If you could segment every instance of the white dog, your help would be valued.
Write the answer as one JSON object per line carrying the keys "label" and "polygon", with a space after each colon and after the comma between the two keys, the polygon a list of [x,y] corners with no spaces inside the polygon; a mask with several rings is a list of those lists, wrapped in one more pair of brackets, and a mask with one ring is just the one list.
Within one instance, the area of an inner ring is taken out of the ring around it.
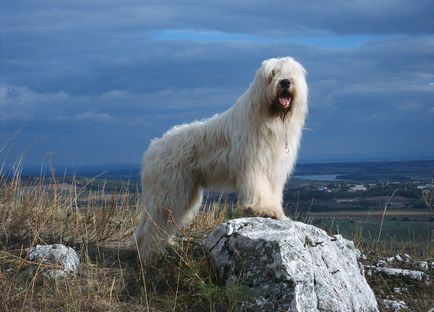
{"label": "white dog", "polygon": [[221,114],[206,120],[174,127],[160,139],[153,140],[143,158],[141,175],[144,207],[141,220],[136,233],[136,239],[142,259],[147,260],[156,252],[162,251],[178,227],[190,221],[201,205],[204,188],[216,190],[232,190],[237,192],[240,204],[254,215],[282,219],[286,219],[282,206],[282,201],[284,185],[293,168],[296,159],[303,127],[307,113],[307,97],[308,89],[305,78],[306,73],[303,66],[290,57],[265,60],[257,71],[255,79],[245,93],[238,99],[233,107]]}

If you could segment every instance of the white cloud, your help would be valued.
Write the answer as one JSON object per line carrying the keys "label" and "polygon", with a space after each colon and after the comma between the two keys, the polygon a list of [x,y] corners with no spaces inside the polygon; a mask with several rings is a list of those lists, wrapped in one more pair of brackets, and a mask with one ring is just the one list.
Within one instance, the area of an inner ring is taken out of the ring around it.
{"label": "white cloud", "polygon": [[170,125],[171,116],[175,114],[179,116],[186,115],[193,119],[205,117],[203,113],[211,115],[217,112],[222,112],[232,105],[237,95],[229,90],[220,88],[212,89],[203,89],[181,90],[167,89],[152,93],[136,93],[128,91],[114,90],[98,95],[79,96],[69,95],[63,92],[53,93],[40,93],[33,91],[26,87],[19,87],[3,84],[0,88],[0,120],[12,122],[17,121],[27,121],[74,120],[110,123],[152,122],[157,114],[163,116]]}
{"label": "white cloud", "polygon": [[43,94],[35,92],[26,87],[6,85],[0,85],[0,120],[15,120],[22,121],[34,119],[41,119],[50,118],[57,115],[65,103],[69,102],[71,98],[65,93],[61,91],[49,94]]}
{"label": "white cloud", "polygon": [[151,31],[171,29],[192,29],[202,31],[215,31],[219,32],[271,36],[334,34],[394,34],[399,33],[412,34],[428,33],[432,32],[432,14],[434,7],[433,2],[429,0],[418,1],[417,6],[411,1],[390,0],[386,1],[361,1],[351,2],[332,0],[304,2],[277,0],[271,5],[263,1],[218,1],[206,4],[191,0],[179,1],[142,1],[136,0],[119,2],[115,1],[58,1],[54,2],[46,0],[36,1],[27,0],[18,2],[10,1],[3,5],[2,26],[9,31],[34,33],[41,32],[96,31],[100,33],[134,31]]}
{"label": "white cloud", "polygon": [[104,122],[108,122],[112,121],[112,116],[106,113],[101,113],[83,112],[85,113],[80,113],[75,116],[74,118],[78,120],[93,121]]}
{"label": "white cloud", "polygon": [[409,111],[407,112],[415,111],[423,110],[424,106],[422,103],[416,102],[409,100],[401,102],[400,102],[395,105],[398,110],[403,111]]}

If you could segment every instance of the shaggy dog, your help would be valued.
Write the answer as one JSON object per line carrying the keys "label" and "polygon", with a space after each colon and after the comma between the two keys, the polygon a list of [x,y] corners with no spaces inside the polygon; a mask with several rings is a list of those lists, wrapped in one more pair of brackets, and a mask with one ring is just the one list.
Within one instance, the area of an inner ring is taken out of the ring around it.
{"label": "shaggy dog", "polygon": [[203,121],[199,121],[174,127],[161,138],[153,141],[144,155],[141,174],[144,207],[140,223],[136,231],[136,240],[142,259],[147,260],[157,252],[163,251],[171,237],[178,228],[190,220],[198,210],[201,204],[204,189],[223,190],[232,190],[237,192],[241,206],[254,215],[282,219],[286,218],[282,206],[282,197],[284,185],[293,168],[296,159],[303,127],[307,112],[307,87],[304,68],[291,57],[265,60],[257,71],[255,79],[247,90],[236,102],[234,106],[222,114]]}

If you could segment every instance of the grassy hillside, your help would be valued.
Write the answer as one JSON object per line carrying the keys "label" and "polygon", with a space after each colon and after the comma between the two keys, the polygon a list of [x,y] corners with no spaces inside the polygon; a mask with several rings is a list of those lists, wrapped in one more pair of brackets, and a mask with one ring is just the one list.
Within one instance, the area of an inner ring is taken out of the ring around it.
{"label": "grassy hillside", "polygon": [[[241,284],[226,288],[219,284],[214,271],[205,253],[198,242],[218,224],[227,219],[242,216],[238,208],[220,201],[206,203],[203,210],[188,227],[181,229],[182,238],[177,238],[166,255],[144,271],[141,266],[131,238],[140,207],[139,199],[136,193],[130,191],[130,185],[108,191],[105,184],[91,185],[93,181],[80,179],[36,178],[23,182],[18,173],[7,178],[0,174],[0,311],[230,311],[237,303],[254,299],[253,295]],[[70,279],[53,282],[44,279],[42,275],[43,265],[39,266],[35,274],[29,274],[27,268],[34,264],[25,259],[26,250],[34,244],[62,243],[74,247],[79,252],[82,264],[80,274]],[[348,233],[357,245],[372,259],[401,252],[416,254],[416,247],[397,243],[391,247],[387,244],[361,240],[360,228]],[[425,311],[434,303],[422,290],[419,297],[413,298],[415,311]],[[373,279],[383,298],[393,291],[387,288],[387,282]],[[292,210],[292,218],[308,222],[312,219],[310,215],[299,210]],[[423,252],[425,258],[433,256],[433,248],[425,245]]]}

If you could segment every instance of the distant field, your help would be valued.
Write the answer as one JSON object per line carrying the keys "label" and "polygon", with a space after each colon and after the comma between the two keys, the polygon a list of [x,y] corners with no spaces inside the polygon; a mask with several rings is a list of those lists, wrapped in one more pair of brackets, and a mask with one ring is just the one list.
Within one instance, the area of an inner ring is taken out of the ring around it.
{"label": "distant field", "polygon": [[[384,220],[380,238],[381,241],[397,245],[411,245],[420,249],[424,249],[428,248],[433,250],[434,246],[434,211],[413,211],[399,210],[397,211],[387,211]],[[338,211],[334,212],[311,212],[312,224],[322,228],[330,233],[338,233],[348,237],[353,237],[360,234],[361,238],[367,242],[371,242],[377,239],[379,234],[383,212],[381,211]]]}
{"label": "distant field", "polygon": [[298,164],[294,173],[295,176],[317,175],[334,175],[339,179],[359,181],[366,181],[391,180],[399,181],[418,180],[423,180],[430,181],[434,173],[434,160],[422,160],[420,161],[381,161],[359,162],[337,163],[309,164]]}
{"label": "distant field", "polygon": [[[381,218],[383,215],[383,211],[377,210],[375,211],[341,211],[319,212],[312,212],[311,214],[314,219],[327,218],[348,218],[346,217],[355,218],[368,218],[366,217]],[[424,218],[430,219],[434,217],[434,211],[428,211],[400,210],[390,210],[386,212],[385,217],[389,218],[392,217],[414,217],[419,219]],[[434,224],[434,218],[433,222]]]}

